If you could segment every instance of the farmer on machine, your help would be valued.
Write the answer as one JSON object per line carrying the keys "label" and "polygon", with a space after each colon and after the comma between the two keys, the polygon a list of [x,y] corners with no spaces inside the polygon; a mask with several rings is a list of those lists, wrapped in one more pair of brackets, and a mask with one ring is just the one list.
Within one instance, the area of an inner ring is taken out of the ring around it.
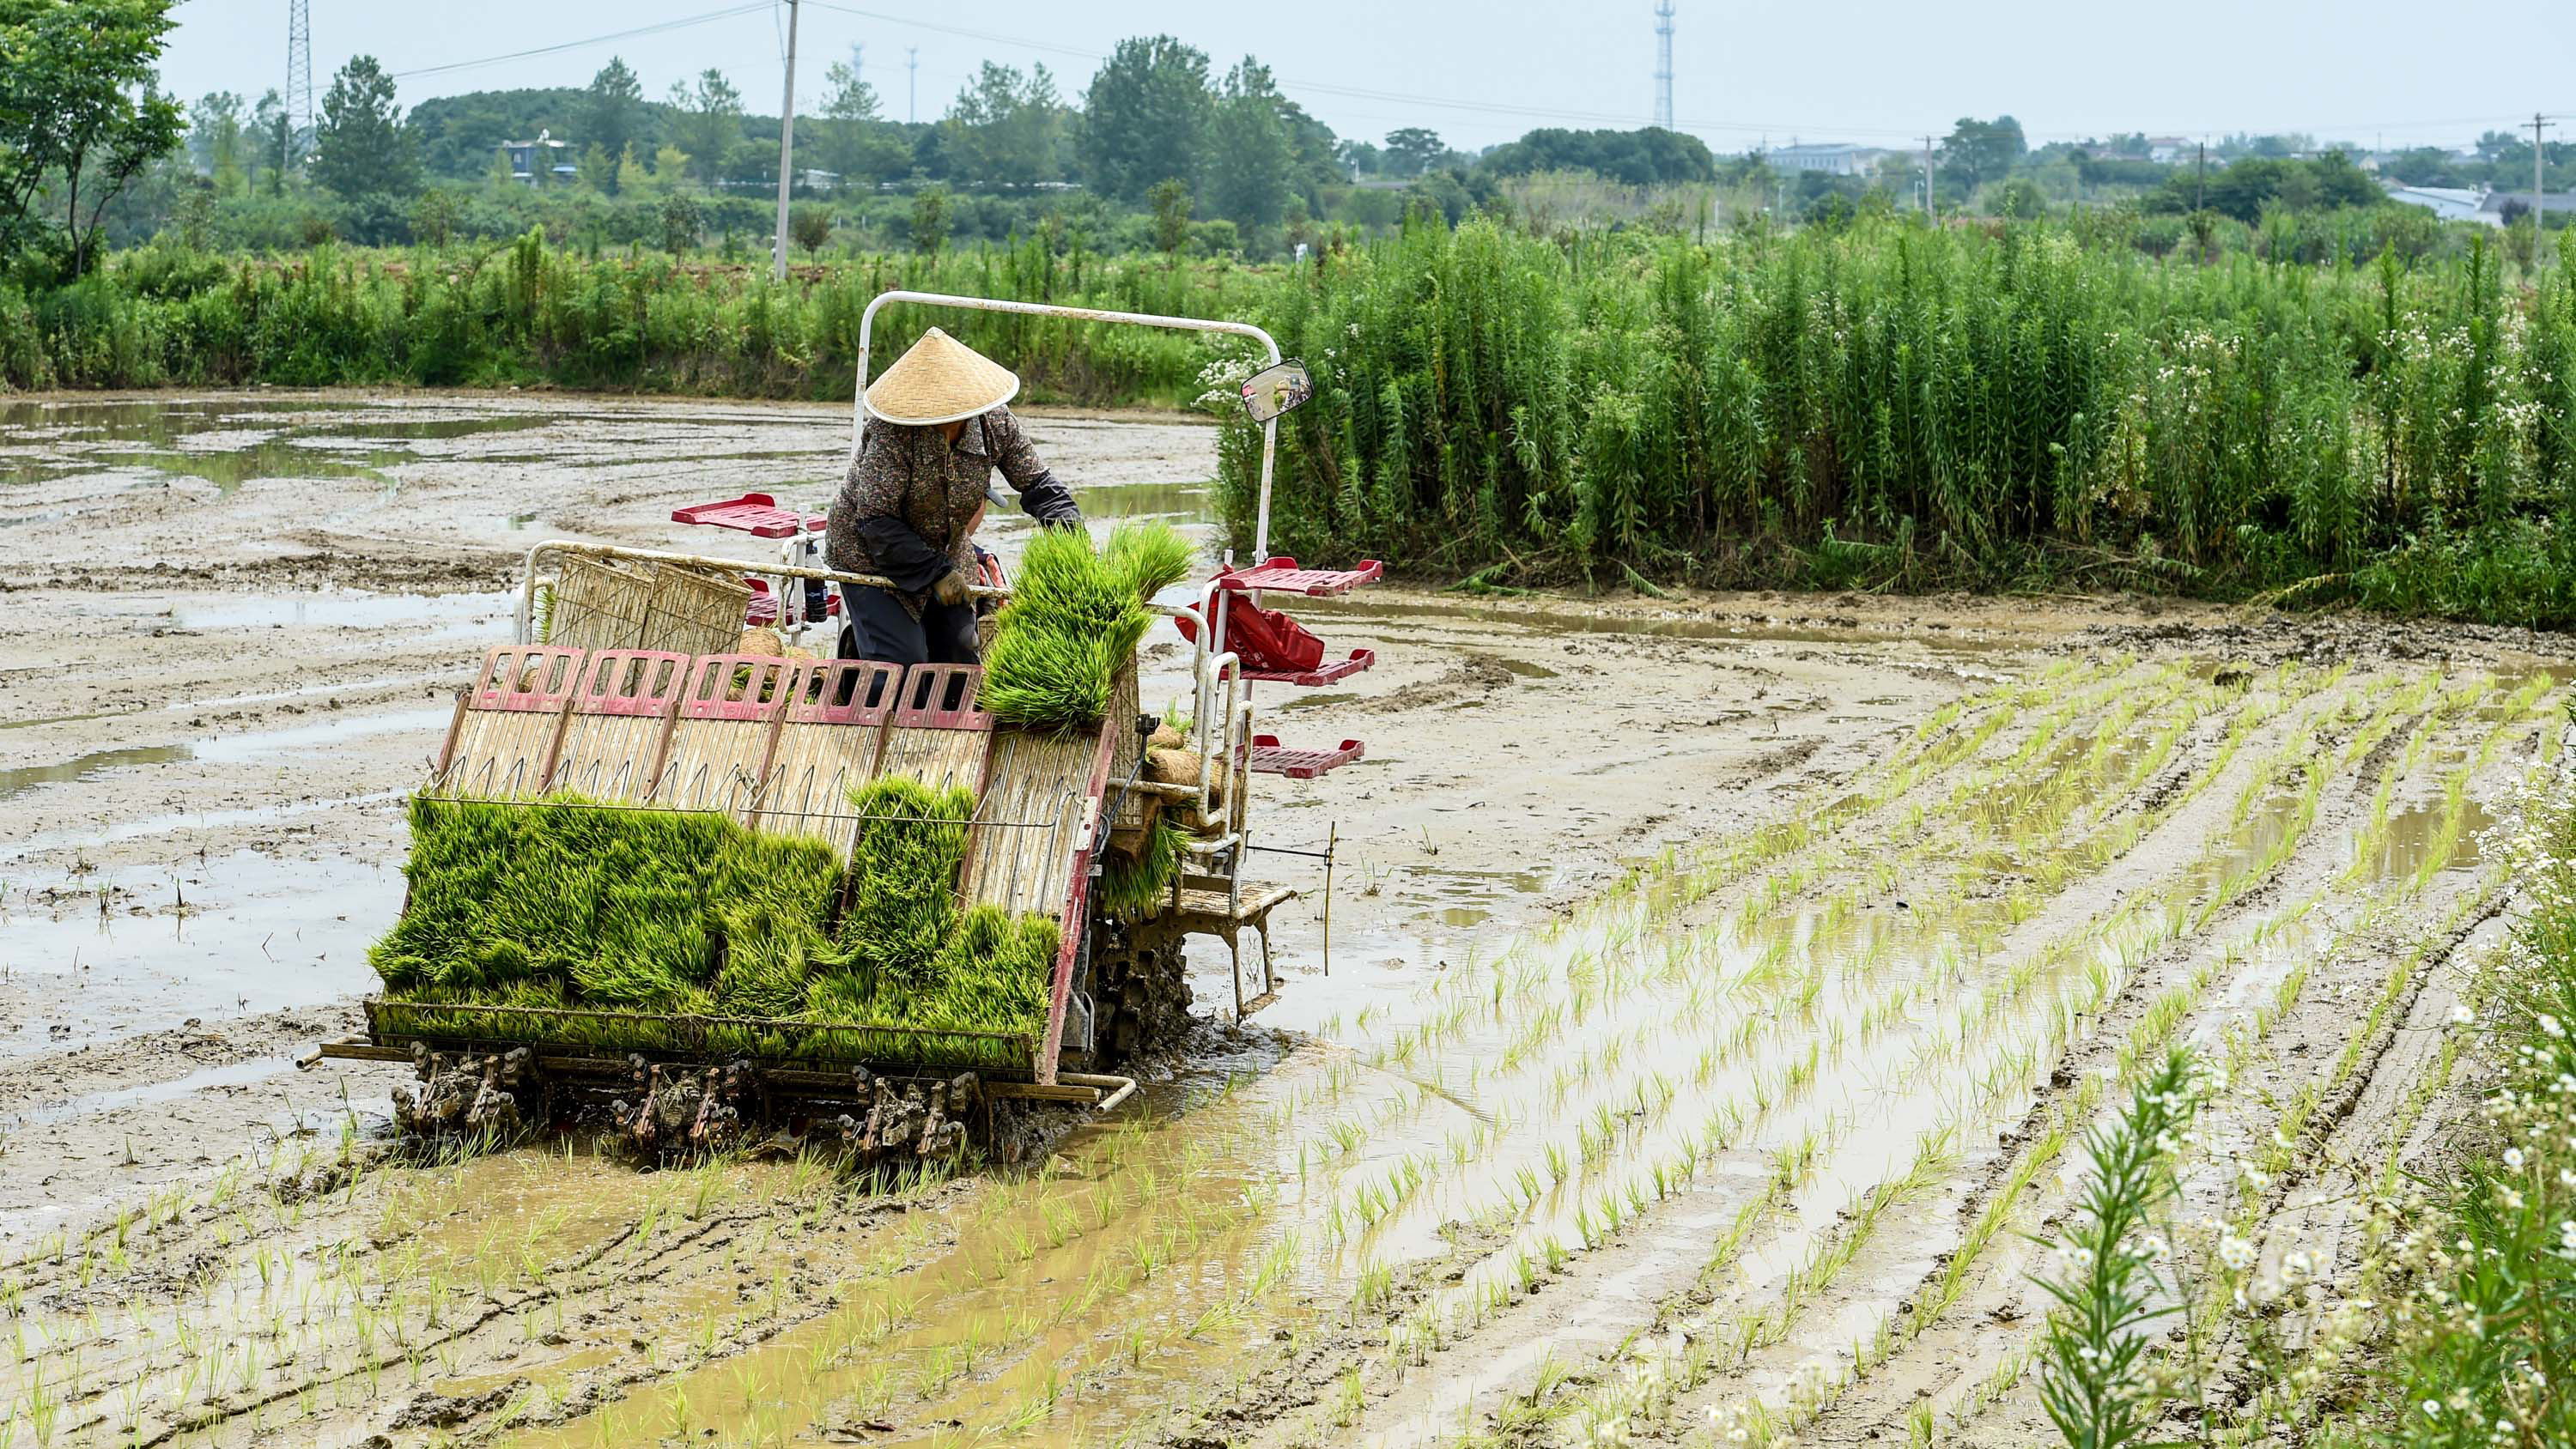
{"label": "farmer on machine", "polygon": [[1017,376],[934,327],[866,389],[861,446],[829,514],[826,557],[834,570],[883,576],[896,587],[842,586],[846,620],[840,655],[906,664],[978,662],[977,616],[969,587],[982,579],[974,536],[985,510],[990,473],[997,468],[1019,493],[1024,510],[1045,527],[1081,527],[1082,520],[1069,489],[1048,471],[1005,404],[1020,388]]}

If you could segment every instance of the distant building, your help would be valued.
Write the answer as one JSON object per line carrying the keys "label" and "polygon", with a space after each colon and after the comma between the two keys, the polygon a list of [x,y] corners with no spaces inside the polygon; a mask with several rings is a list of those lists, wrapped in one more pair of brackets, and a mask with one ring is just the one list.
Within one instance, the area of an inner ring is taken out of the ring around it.
{"label": "distant building", "polygon": [[509,165],[514,179],[533,185],[541,178],[568,179],[577,175],[577,169],[568,154],[568,143],[550,138],[550,131],[541,131],[533,141],[502,141],[501,150]]}
{"label": "distant building", "polygon": [[1795,144],[1766,151],[1763,158],[1776,170],[1795,172],[1815,172],[1837,176],[1858,176],[1870,174],[1879,159],[1888,153],[1886,149],[1839,143],[1826,144]]}
{"label": "distant building", "polygon": [[2174,164],[2192,154],[2196,143],[2185,137],[2154,137],[2147,140],[2147,159],[2158,164]]}
{"label": "distant building", "polygon": [[2388,193],[2391,201],[2428,208],[2443,221],[2477,221],[2492,226],[2501,225],[2501,218],[2497,214],[2480,210],[2487,194],[2483,189],[2461,188],[2391,186]]}

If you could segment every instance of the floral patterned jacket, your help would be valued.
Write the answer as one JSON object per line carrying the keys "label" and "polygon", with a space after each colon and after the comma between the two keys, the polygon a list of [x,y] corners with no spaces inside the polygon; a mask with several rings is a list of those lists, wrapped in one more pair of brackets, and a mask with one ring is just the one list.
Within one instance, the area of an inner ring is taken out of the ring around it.
{"label": "floral patterned jacket", "polygon": [[826,547],[828,565],[836,570],[882,575],[896,583],[898,599],[915,619],[921,616],[927,591],[951,568],[975,575],[971,534],[985,507],[990,476],[997,468],[1019,493],[1023,509],[1045,526],[1079,526],[1082,520],[1069,489],[1054,477],[1038,457],[1018,420],[1003,406],[968,419],[952,445],[938,427],[895,425],[870,418],[863,429],[861,446],[830,511]]}

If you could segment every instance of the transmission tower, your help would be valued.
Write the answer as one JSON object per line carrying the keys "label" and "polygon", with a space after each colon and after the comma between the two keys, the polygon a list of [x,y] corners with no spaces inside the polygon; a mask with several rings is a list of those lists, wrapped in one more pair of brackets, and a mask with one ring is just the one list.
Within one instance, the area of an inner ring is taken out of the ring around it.
{"label": "transmission tower", "polygon": [[288,0],[287,77],[281,100],[299,151],[308,141],[314,128],[314,111],[309,14],[310,0]]}
{"label": "transmission tower", "polygon": [[1673,20],[1675,13],[1674,0],[1658,0],[1654,12],[1657,18],[1657,65],[1654,73],[1655,87],[1653,126],[1669,130],[1674,126],[1673,85]]}

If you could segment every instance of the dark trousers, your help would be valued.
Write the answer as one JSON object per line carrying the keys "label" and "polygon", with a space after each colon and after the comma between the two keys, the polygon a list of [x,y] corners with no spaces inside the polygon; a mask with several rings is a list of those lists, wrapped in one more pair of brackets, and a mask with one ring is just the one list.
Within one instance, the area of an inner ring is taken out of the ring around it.
{"label": "dark trousers", "polygon": [[840,641],[840,656],[910,665],[926,663],[979,664],[977,618],[973,605],[944,605],[933,599],[925,600],[922,618],[915,620],[894,593],[882,588],[844,585],[842,589],[845,622]]}

